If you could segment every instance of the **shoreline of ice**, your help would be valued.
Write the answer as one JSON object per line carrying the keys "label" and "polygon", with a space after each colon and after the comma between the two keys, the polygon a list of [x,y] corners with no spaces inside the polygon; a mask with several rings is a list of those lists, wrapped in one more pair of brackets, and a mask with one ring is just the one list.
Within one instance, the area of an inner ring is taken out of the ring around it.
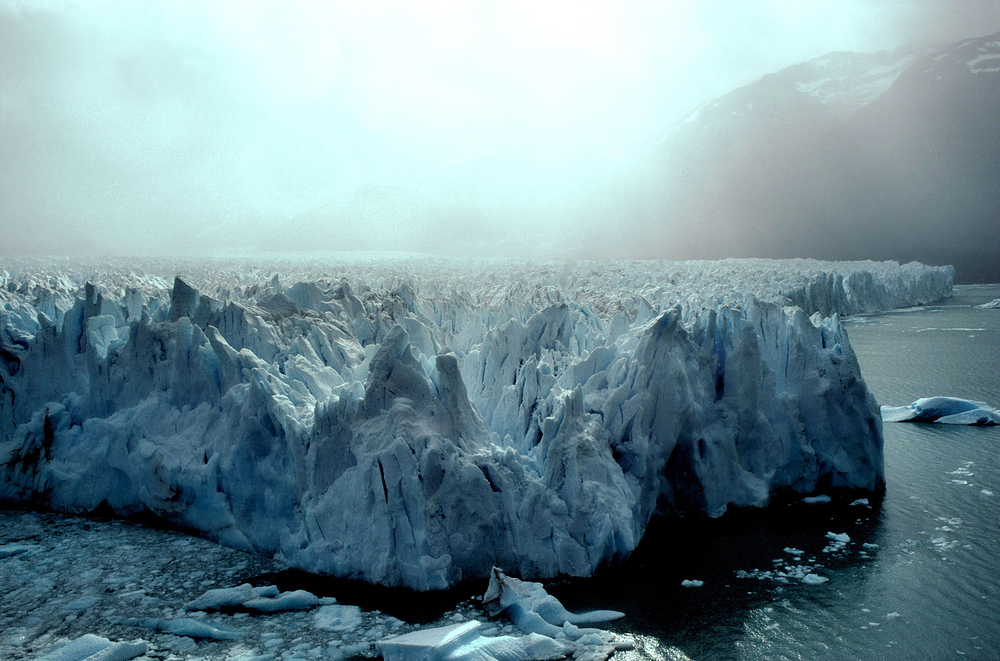
{"label": "shoreline of ice", "polygon": [[343,264],[289,260],[253,265],[243,260],[188,261],[171,286],[168,262],[142,261],[104,266],[96,262],[6,260],[0,272],[0,499],[78,513],[107,505],[120,514],[146,510],[228,545],[276,557],[305,570],[421,589],[441,588],[501,566],[524,578],[587,574],[634,549],[655,512],[698,512],[717,517],[729,506],[761,506],[774,493],[883,489],[881,419],[837,316],[932,302],[950,293],[954,270],[913,264],[786,261],[538,263],[363,259]]}

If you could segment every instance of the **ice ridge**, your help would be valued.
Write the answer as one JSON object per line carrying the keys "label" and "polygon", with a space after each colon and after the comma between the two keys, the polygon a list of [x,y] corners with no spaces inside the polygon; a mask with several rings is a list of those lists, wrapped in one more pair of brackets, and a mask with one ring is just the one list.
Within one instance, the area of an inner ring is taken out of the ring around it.
{"label": "ice ridge", "polygon": [[487,577],[494,564],[525,578],[583,575],[634,550],[653,515],[692,512],[718,516],[731,506],[761,506],[777,491],[881,490],[884,485],[881,421],[838,316],[930,302],[949,294],[954,270],[912,264],[787,261],[533,263],[373,259],[339,263],[283,260],[263,267],[223,261],[185,264],[196,275],[167,280],[161,263],[95,266],[87,263],[10,262],[0,272],[0,500],[80,513],[108,506],[121,515],[146,510],[233,547],[269,554],[306,570],[422,589],[444,588],[464,578]]}

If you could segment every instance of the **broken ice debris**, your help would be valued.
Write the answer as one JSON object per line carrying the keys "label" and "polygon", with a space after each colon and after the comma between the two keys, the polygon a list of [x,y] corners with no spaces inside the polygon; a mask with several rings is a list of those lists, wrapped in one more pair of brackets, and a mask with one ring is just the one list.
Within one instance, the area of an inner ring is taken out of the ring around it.
{"label": "broken ice debris", "polygon": [[569,656],[573,650],[566,645],[544,635],[532,634],[521,637],[507,636],[485,637],[479,634],[480,623],[474,619],[464,623],[438,628],[422,630],[383,640],[376,644],[376,649],[382,654],[384,661],[549,661]]}
{"label": "broken ice debris", "polygon": [[[576,614],[567,611],[557,599],[548,594],[540,583],[520,580],[506,575],[501,569],[493,567],[488,588],[482,600],[487,611],[494,616],[502,612],[524,633],[538,633],[552,637],[562,634],[574,638],[600,630],[575,628],[581,624],[592,624],[622,618],[625,614],[619,611],[599,610]],[[575,626],[565,628],[567,623]]]}
{"label": "broken ice debris", "polygon": [[113,642],[108,639],[92,634],[85,634],[69,642],[63,646],[39,658],[38,661],[85,661],[89,660],[112,661],[127,661],[147,653],[148,647],[146,643]]}

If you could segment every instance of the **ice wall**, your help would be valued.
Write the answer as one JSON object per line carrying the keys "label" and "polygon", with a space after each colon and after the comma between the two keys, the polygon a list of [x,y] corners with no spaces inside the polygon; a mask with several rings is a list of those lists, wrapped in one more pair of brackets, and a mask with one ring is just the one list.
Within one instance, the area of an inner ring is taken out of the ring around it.
{"label": "ice wall", "polygon": [[279,557],[303,569],[422,589],[444,588],[462,578],[486,577],[494,564],[526,578],[585,574],[633,550],[656,513],[701,512],[717,517],[730,506],[762,506],[775,491],[880,490],[884,484],[880,417],[836,314],[928,302],[950,293],[952,270],[914,265],[796,261],[529,263],[370,259],[341,263],[283,262],[260,266],[221,261],[183,264],[189,275],[169,285],[161,264],[10,263],[0,273],[0,499],[70,511],[89,511],[105,505],[122,514],[146,510],[232,546]]}

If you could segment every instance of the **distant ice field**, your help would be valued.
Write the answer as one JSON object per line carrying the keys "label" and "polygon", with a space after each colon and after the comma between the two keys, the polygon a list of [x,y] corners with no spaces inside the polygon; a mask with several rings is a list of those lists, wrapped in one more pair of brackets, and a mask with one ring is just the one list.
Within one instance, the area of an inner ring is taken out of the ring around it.
{"label": "distant ice field", "polygon": [[132,261],[5,260],[0,265],[0,498],[6,505],[30,504],[67,512],[148,512],[237,549],[274,557],[308,571],[427,590],[487,576],[493,565],[523,578],[587,575],[634,550],[653,515],[694,513],[718,516],[732,506],[764,506],[775,493],[878,493],[885,486],[879,408],[865,385],[839,316],[926,304],[950,295],[954,270],[914,264],[747,260],[711,262],[524,262],[358,256],[347,261],[318,258]]}

